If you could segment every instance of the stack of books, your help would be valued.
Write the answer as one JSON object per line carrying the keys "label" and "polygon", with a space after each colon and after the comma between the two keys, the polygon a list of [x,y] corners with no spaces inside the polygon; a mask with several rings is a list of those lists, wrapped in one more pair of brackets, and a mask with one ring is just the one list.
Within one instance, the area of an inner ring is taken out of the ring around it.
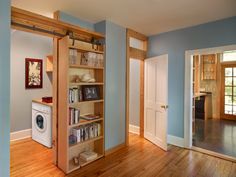
{"label": "stack of books", "polygon": [[82,90],[76,87],[72,88],[70,88],[69,91],[69,103],[74,103],[82,101]]}
{"label": "stack of books", "polygon": [[100,116],[98,115],[90,114],[86,114],[88,115],[84,115],[80,117],[82,119],[90,121],[88,120],[94,120],[100,118]]}
{"label": "stack of books", "polygon": [[84,53],[82,56],[81,63],[81,65],[84,65],[98,67],[103,67],[103,61],[104,63],[103,59],[104,60],[103,54],[100,54],[92,52],[86,52],[88,53]]}
{"label": "stack of books", "polygon": [[69,125],[78,124],[79,123],[80,115],[80,109],[70,108],[69,109]]}
{"label": "stack of books", "polygon": [[99,136],[101,136],[101,124],[99,123],[92,123],[87,125],[86,125],[75,128],[72,129],[72,134],[76,139],[76,141],[77,143],[89,140],[90,139],[95,138]]}
{"label": "stack of books", "polygon": [[87,162],[90,161],[95,160],[98,156],[99,155],[95,152],[91,151],[84,151],[86,152],[82,152],[79,156],[80,160]]}

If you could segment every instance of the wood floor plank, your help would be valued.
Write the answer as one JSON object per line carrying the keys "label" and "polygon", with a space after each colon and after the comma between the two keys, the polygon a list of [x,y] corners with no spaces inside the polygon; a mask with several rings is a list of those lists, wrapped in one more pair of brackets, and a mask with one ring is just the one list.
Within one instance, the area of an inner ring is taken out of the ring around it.
{"label": "wood floor plank", "polygon": [[134,134],[130,134],[130,146],[122,149],[105,157],[98,160],[91,164],[69,174],[65,175],[63,172],[53,165],[52,160],[52,150],[45,147],[29,139],[11,143],[11,162],[10,166],[11,170],[11,177],[87,177],[236,177],[236,163],[214,157],[194,151],[192,151],[174,146],[168,146],[168,153],[162,150],[148,141]]}

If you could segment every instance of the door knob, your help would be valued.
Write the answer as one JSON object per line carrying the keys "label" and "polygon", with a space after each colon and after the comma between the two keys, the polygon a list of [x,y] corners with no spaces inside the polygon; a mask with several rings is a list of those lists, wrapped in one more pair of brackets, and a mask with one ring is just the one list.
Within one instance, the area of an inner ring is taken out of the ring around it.
{"label": "door knob", "polygon": [[168,105],[161,105],[161,108],[166,109],[168,109]]}

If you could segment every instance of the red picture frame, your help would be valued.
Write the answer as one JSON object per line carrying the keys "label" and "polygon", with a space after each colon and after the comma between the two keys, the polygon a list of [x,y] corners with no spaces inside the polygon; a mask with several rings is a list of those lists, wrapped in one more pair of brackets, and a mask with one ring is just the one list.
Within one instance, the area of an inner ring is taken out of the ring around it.
{"label": "red picture frame", "polygon": [[41,59],[26,58],[25,61],[25,88],[28,89],[33,89],[42,88],[43,86],[43,60]]}

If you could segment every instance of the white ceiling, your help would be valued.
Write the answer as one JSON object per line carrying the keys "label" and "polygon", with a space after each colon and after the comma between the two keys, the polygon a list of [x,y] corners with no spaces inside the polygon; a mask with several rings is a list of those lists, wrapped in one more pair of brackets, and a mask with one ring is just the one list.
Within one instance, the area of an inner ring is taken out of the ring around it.
{"label": "white ceiling", "polygon": [[37,0],[12,0],[12,5],[20,8],[48,16],[52,16],[53,12],[57,10],[60,10],[79,18],[94,23],[106,19],[122,26],[127,27],[147,35],[151,35],[200,24],[225,18],[229,17],[236,16],[236,0]]}

